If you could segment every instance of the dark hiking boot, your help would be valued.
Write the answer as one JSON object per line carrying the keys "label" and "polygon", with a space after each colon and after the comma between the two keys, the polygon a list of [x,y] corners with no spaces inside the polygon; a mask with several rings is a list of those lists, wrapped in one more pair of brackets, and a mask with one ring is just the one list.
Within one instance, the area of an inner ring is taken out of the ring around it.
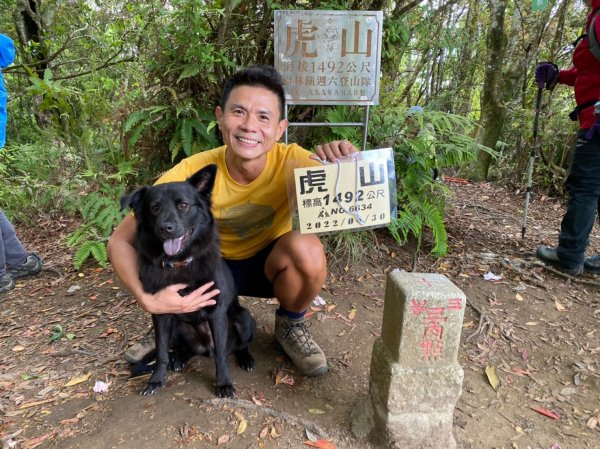
{"label": "dark hiking boot", "polygon": [[572,276],[576,276],[582,274],[584,270],[584,265],[568,266],[563,264],[558,257],[556,248],[549,247],[545,246],[538,246],[536,253],[537,258],[560,271]]}
{"label": "dark hiking boot", "polygon": [[276,340],[291,359],[298,370],[303,374],[307,376],[317,376],[325,374],[328,371],[326,358],[322,350],[314,341],[307,327],[307,323],[304,318],[298,319],[292,319],[286,316],[276,314],[274,335]]}
{"label": "dark hiking boot", "polygon": [[6,292],[10,290],[15,287],[14,281],[10,274],[9,275],[6,271],[0,278],[0,293],[2,293]]}
{"label": "dark hiking boot", "polygon": [[35,275],[39,273],[43,268],[43,264],[41,258],[37,254],[32,252],[28,254],[25,262],[18,266],[7,266],[7,271],[13,278],[17,278],[27,276]]}
{"label": "dark hiking boot", "polygon": [[140,362],[150,353],[155,350],[155,343],[154,330],[151,328],[142,338],[138,343],[136,343],[127,349],[124,355],[125,360],[130,363],[134,364]]}
{"label": "dark hiking boot", "polygon": [[600,255],[594,255],[596,256],[591,256],[586,258],[584,261],[584,271],[588,273],[596,274],[600,274]]}

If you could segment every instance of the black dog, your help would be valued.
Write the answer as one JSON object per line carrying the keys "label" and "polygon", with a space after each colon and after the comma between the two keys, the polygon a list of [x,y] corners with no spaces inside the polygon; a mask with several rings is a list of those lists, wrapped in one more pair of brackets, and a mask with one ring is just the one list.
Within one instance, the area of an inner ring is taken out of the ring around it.
{"label": "black dog", "polygon": [[231,273],[221,256],[214,218],[211,212],[211,196],[216,174],[216,165],[209,165],[196,173],[185,182],[176,182],[141,188],[121,199],[122,208],[131,207],[135,213],[137,224],[136,246],[139,260],[140,279],[146,292],[154,293],[172,284],[185,283],[189,287],[179,292],[183,296],[209,281],[214,281],[220,293],[216,298],[216,305],[203,308],[195,312],[180,314],[153,314],[156,348],[156,365],[148,383],[141,394],[147,395],[155,393],[165,385],[168,368],[180,370],[193,355],[214,355],[216,367],[216,392],[219,397],[232,397],[234,390],[227,356],[233,351],[241,368],[250,371],[254,369],[255,362],[247,347],[255,335],[256,323],[248,311],[240,305]]}

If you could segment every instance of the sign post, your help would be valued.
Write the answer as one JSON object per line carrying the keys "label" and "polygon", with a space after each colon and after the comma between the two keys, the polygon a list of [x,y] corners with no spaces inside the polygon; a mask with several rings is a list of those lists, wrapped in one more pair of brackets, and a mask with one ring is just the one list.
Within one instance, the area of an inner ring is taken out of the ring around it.
{"label": "sign post", "polygon": [[[275,67],[282,76],[286,92],[286,105],[361,105],[364,106],[364,122],[317,123],[291,122],[289,126],[356,126],[363,127],[363,137],[362,150],[366,150],[366,138],[368,131],[369,106],[378,104],[383,18],[383,11],[362,11],[280,10],[275,12]],[[287,119],[287,106],[284,115]],[[287,143],[287,130],[284,138]]]}

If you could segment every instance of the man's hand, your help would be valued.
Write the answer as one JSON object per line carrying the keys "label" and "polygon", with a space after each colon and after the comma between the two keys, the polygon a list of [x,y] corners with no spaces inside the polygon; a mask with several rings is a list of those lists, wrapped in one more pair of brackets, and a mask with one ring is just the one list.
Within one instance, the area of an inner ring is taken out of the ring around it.
{"label": "man's hand", "polygon": [[151,295],[146,295],[138,300],[141,306],[148,312],[154,314],[181,313],[186,313],[195,311],[205,307],[211,306],[216,304],[216,300],[212,299],[221,292],[217,289],[213,289],[214,282],[208,282],[185,296],[180,296],[179,291],[187,287],[187,284],[173,284]]}
{"label": "man's hand", "polygon": [[319,159],[322,161],[326,160],[331,162],[335,162],[338,158],[349,155],[355,153],[359,151],[352,143],[346,140],[342,140],[340,141],[333,141],[329,143],[317,145],[315,152],[314,159]]}

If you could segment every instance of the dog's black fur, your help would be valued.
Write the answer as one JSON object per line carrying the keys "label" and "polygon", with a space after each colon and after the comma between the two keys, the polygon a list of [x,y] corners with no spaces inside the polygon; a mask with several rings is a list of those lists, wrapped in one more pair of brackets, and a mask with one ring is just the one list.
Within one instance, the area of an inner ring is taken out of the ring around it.
{"label": "dog's black fur", "polygon": [[214,355],[216,367],[216,392],[219,397],[232,397],[234,392],[227,356],[233,351],[241,368],[251,372],[256,364],[247,347],[255,335],[256,324],[249,312],[240,305],[231,273],[221,256],[215,222],[211,210],[211,195],[216,174],[216,165],[209,165],[196,173],[184,182],[176,182],[141,188],[121,199],[121,208],[131,207],[135,213],[137,224],[136,246],[139,262],[140,277],[145,291],[154,293],[172,284],[185,283],[189,287],[179,292],[183,296],[209,281],[214,281],[220,293],[216,298],[216,305],[203,308],[195,312],[180,314],[153,314],[156,348],[156,364],[151,377],[142,394],[147,395],[155,393],[165,385],[168,367],[180,370],[193,355]]}

